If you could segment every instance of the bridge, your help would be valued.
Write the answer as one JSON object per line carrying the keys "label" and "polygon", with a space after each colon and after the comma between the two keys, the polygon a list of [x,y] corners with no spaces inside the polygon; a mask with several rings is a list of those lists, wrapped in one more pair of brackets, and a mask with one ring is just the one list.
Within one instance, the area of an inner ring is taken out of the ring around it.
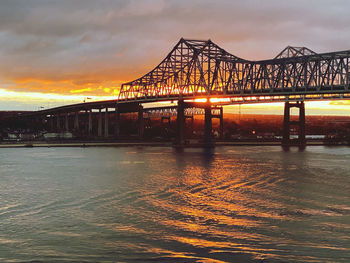
{"label": "bridge", "polygon": [[[142,139],[145,119],[160,115],[164,119],[176,115],[177,123],[177,143],[180,145],[184,143],[185,120],[188,116],[189,110],[192,114],[204,114],[204,142],[210,145],[212,141],[212,117],[219,118],[221,128],[223,116],[222,106],[227,105],[255,103],[285,102],[283,138],[283,145],[297,144],[305,145],[305,101],[320,100],[350,99],[349,81],[350,77],[349,66],[350,50],[318,54],[308,48],[288,46],[273,59],[254,61],[243,59],[224,50],[210,40],[193,40],[181,38],[170,52],[159,65],[143,76],[135,80],[122,84],[118,97],[114,100],[84,103],[48,109],[21,115],[22,118],[34,118],[49,122],[58,129],[62,128],[78,130],[82,121],[89,135],[94,132],[93,114],[97,115],[97,136],[110,136],[110,129],[109,125],[111,108],[113,112],[114,131],[113,136],[117,139],[120,135],[120,113],[133,112],[138,113],[138,134]],[[143,108],[150,102],[169,101],[173,102],[174,106],[151,108]],[[290,110],[293,106],[299,109],[299,121],[290,121]],[[296,125],[299,135],[297,140],[290,140],[290,128]]]}

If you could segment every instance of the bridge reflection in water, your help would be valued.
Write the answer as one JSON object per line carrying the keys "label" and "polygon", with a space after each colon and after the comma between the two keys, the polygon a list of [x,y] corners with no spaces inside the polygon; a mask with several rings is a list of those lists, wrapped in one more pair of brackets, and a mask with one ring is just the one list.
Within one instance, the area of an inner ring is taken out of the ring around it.
{"label": "bridge reflection in water", "polygon": [[[138,113],[138,135],[142,140],[144,133],[144,119],[151,116],[157,112],[162,115],[162,120],[166,120],[172,112],[176,112],[177,124],[177,145],[183,145],[185,140],[184,133],[188,109],[193,112],[199,114],[195,109],[202,109],[201,113],[205,115],[204,128],[204,142],[207,146],[212,144],[212,118],[219,118],[222,124],[223,112],[221,107],[227,105],[253,103],[285,102],[283,133],[282,144],[286,146],[296,144],[302,147],[305,145],[305,108],[304,101],[313,100],[323,100],[350,99],[349,83],[350,75],[349,66],[350,50],[318,54],[304,47],[287,47],[273,59],[258,61],[251,61],[243,59],[229,53],[215,44],[211,41],[191,40],[182,38],[160,64],[150,72],[135,80],[122,85],[117,100],[84,103],[44,110],[21,116],[51,123],[51,128],[67,130],[81,130],[81,125],[88,135],[94,134],[100,137],[108,137],[112,136],[116,139],[120,138],[120,113],[133,112]],[[143,108],[148,102],[170,101],[178,103],[174,107],[150,109]],[[293,106],[299,109],[299,121],[290,121],[290,110]],[[298,140],[290,140],[290,130],[293,125],[298,132]],[[114,124],[113,135],[110,134],[110,114],[111,108],[114,113]],[[96,125],[92,118],[94,114],[98,116]]]}

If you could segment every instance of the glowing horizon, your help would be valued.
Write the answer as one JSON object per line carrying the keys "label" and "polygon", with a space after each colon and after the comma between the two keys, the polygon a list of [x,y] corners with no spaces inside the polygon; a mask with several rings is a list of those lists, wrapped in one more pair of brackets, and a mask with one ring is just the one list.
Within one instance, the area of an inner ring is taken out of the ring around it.
{"label": "glowing horizon", "polygon": [[[111,100],[116,99],[116,96],[105,96],[83,95],[72,95],[52,93],[32,92],[24,92],[11,91],[4,89],[0,89],[0,101],[3,106],[5,102],[12,102],[15,106],[12,108],[4,108],[0,107],[0,110],[37,110],[40,108],[49,108],[78,103],[87,102],[106,100]],[[17,106],[20,105],[20,107]]]}
{"label": "glowing horizon", "polygon": [[[61,2],[56,4],[34,0],[20,4],[16,1],[6,1],[1,4],[0,13],[1,20],[0,33],[0,110],[35,110],[41,107],[50,107],[83,102],[88,96],[94,100],[115,99],[122,83],[137,79],[153,69],[169,52],[172,44],[177,42],[180,38],[209,39],[236,56],[250,60],[259,60],[273,58],[288,45],[308,47],[318,53],[350,49],[349,41],[347,13],[349,3],[329,3],[325,1],[318,5],[302,2],[303,8],[294,3],[273,1],[250,3],[246,1],[216,1],[215,4],[205,1],[196,2],[179,0],[175,3],[161,0],[114,2],[98,5],[79,0],[72,3]],[[328,114],[348,114],[348,104],[337,101],[323,104],[319,108],[319,114],[324,114],[324,108],[330,109]],[[260,112],[273,110],[276,106],[270,105],[264,109],[256,105],[243,106]],[[313,107],[315,102],[308,102],[309,107]],[[203,17],[207,17],[206,21],[198,22]],[[183,10],[197,10],[190,13]]]}
{"label": "glowing horizon", "polygon": [[[37,110],[45,108],[51,108],[66,105],[87,102],[106,100],[112,100],[117,99],[117,96],[85,95],[86,94],[75,95],[35,92],[25,92],[11,91],[4,89],[0,89],[0,101],[2,106],[6,102],[13,104],[20,105],[20,107],[6,108],[0,107],[0,110]],[[332,100],[330,101],[306,101],[306,112],[310,115],[331,115],[350,116],[350,100]],[[245,114],[283,114],[284,102],[271,102],[269,103],[241,104],[242,105],[225,105],[225,112],[230,113],[238,113],[238,111]],[[230,98],[210,98],[211,103],[224,102],[228,102]],[[161,101],[154,103],[149,103],[155,105],[173,105],[172,101]],[[193,101],[204,103],[207,102],[206,98],[197,98]]]}

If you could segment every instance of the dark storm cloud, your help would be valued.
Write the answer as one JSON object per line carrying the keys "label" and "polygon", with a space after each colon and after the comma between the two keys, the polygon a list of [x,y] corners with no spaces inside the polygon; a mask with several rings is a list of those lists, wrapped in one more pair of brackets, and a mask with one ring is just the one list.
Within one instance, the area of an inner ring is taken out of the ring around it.
{"label": "dark storm cloud", "polygon": [[206,39],[210,38],[228,51],[242,57],[250,59],[262,59],[272,57],[287,45],[305,45],[317,52],[350,49],[350,18],[347,13],[350,8],[350,2],[343,0],[326,1],[320,0],[299,1],[264,0],[246,1],[169,0],[115,1],[101,0],[97,1],[79,0],[66,1],[38,0],[2,0],[0,4],[0,80],[16,82],[36,81],[40,84],[35,88],[50,91],[50,82],[60,81],[66,84],[66,88],[62,87],[62,92],[66,92],[73,88],[91,83],[108,86],[118,85],[123,81],[134,79],[149,70],[160,61],[181,37]]}

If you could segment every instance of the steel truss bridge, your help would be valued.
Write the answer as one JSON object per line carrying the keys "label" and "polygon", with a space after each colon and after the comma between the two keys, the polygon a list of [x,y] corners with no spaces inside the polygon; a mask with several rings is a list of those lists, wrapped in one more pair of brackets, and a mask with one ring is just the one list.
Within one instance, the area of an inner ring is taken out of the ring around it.
{"label": "steel truss bridge", "polygon": [[[176,115],[177,123],[177,143],[182,144],[184,140],[185,119],[192,115],[204,114],[205,118],[204,124],[205,128],[204,143],[211,144],[212,118],[216,117],[220,118],[220,127],[222,127],[223,112],[221,105],[256,103],[285,102],[283,136],[283,145],[289,145],[295,143],[299,145],[305,145],[305,110],[304,101],[321,100],[350,99],[349,81],[350,77],[349,65],[350,55],[350,50],[318,54],[308,48],[288,46],[272,59],[256,61],[246,60],[229,53],[211,41],[193,40],[182,38],[159,65],[143,76],[135,80],[122,84],[117,100],[83,103],[44,110],[22,115],[22,118],[44,118],[58,129],[70,130],[71,126],[78,131],[82,121],[90,135],[94,130],[93,114],[97,115],[98,136],[110,137],[109,118],[111,107],[114,114],[114,137],[119,138],[120,120],[120,113],[133,112],[138,112],[138,133],[142,139],[144,126],[144,119],[156,117],[167,118]],[[146,103],[158,101],[177,101],[176,106],[151,108],[142,108]],[[299,111],[299,121],[290,121],[290,111],[291,107],[297,107]],[[296,126],[299,133],[299,139],[293,142],[290,138],[290,126]]]}
{"label": "steel truss bridge", "polygon": [[304,47],[287,47],[273,59],[258,61],[251,61],[243,59],[229,53],[215,44],[211,40],[205,41],[181,39],[160,64],[151,71],[140,78],[122,85],[119,96],[119,100],[153,101],[186,98],[194,98],[210,96],[238,98],[266,96],[270,97],[274,96],[319,95],[342,94],[349,93],[349,66],[350,50],[337,52],[318,54]]}

